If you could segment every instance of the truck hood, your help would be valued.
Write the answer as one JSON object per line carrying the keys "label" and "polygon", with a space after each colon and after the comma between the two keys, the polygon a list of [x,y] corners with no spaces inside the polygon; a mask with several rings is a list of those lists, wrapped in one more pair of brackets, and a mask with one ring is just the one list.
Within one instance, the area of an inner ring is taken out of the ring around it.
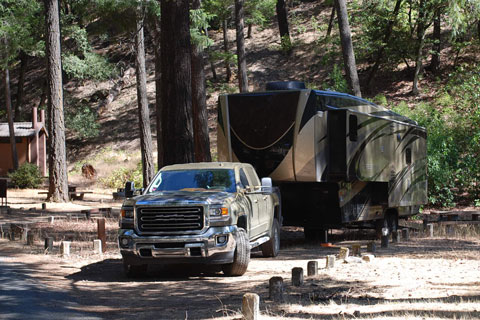
{"label": "truck hood", "polygon": [[216,204],[220,205],[224,203],[229,199],[235,199],[235,193],[219,192],[191,191],[164,191],[162,192],[155,192],[144,195],[141,195],[134,198],[136,205],[157,205],[180,204]]}

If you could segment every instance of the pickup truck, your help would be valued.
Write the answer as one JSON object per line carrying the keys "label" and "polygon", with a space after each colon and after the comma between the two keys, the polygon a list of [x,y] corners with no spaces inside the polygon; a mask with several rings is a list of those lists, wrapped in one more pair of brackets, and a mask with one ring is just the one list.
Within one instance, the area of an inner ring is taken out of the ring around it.
{"label": "pickup truck", "polygon": [[272,185],[271,178],[263,178],[261,183],[251,164],[223,162],[179,164],[164,167],[160,170],[146,189],[137,196],[133,196],[134,190],[131,183],[126,184],[126,198],[121,209],[120,226],[118,237],[119,248],[122,255],[125,273],[129,277],[139,276],[147,272],[148,264],[177,264],[181,263],[221,265],[223,273],[228,276],[240,276],[246,272],[250,259],[251,249],[259,247],[265,257],[274,257],[278,255],[280,244],[280,229],[282,221],[279,193]]}

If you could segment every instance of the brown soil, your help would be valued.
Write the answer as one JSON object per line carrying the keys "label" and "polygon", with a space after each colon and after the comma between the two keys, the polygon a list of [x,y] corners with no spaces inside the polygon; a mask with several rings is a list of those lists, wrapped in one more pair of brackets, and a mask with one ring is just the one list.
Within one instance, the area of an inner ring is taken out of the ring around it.
{"label": "brown soil", "polygon": [[[324,269],[326,255],[337,254],[340,246],[350,247],[355,243],[362,243],[362,253],[366,252],[366,244],[374,235],[369,232],[334,232],[334,248],[304,243],[302,228],[284,227],[282,231],[282,248],[278,258],[262,258],[259,252],[254,252],[247,273],[241,277],[226,277],[215,269],[196,266],[152,267],[143,279],[127,279],[123,274],[121,258],[115,240],[117,220],[107,220],[108,250],[104,255],[94,255],[91,240],[95,238],[96,223],[82,218],[75,220],[56,219],[53,225],[42,223],[36,227],[41,229],[34,246],[26,246],[23,241],[0,240],[0,261],[21,264],[30,275],[49,288],[65,291],[78,301],[80,311],[91,312],[105,319],[124,319],[132,317],[140,319],[239,319],[243,293],[254,292],[260,296],[263,318],[281,319],[286,318],[309,319],[379,318],[384,319],[451,318],[474,319],[480,317],[480,264],[478,228],[466,236],[424,238],[417,234],[411,241],[390,245],[389,249],[382,249],[377,241],[376,257],[371,263],[353,261],[349,263],[338,261],[333,269]],[[292,267],[303,267],[304,273],[309,260],[319,261],[319,275],[306,278],[302,287],[293,287],[290,280]],[[275,303],[269,299],[268,280],[274,276],[282,276],[285,284],[285,303]],[[40,213],[22,210],[13,210],[8,218],[4,213],[0,219],[22,220],[27,211],[30,220],[41,219]],[[47,234],[55,237],[55,250],[49,255],[44,254],[42,236]],[[71,257],[61,257],[58,248],[62,240],[72,240]],[[25,191],[25,197],[18,191],[11,199],[13,208],[22,205],[33,191]],[[90,208],[104,206],[104,203],[89,201]],[[76,207],[85,203],[74,203],[67,206]],[[31,205],[40,205],[33,200]]]}

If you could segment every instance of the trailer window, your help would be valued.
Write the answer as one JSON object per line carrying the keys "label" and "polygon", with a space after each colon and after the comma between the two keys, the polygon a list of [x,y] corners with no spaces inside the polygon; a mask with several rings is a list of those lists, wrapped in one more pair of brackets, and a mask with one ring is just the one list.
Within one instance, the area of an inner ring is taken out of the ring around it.
{"label": "trailer window", "polygon": [[406,151],[406,162],[409,166],[412,162],[412,157],[411,148],[407,148]]}
{"label": "trailer window", "polygon": [[349,135],[350,141],[357,141],[358,139],[358,134],[357,130],[358,124],[357,116],[353,115],[350,115],[349,118]]}

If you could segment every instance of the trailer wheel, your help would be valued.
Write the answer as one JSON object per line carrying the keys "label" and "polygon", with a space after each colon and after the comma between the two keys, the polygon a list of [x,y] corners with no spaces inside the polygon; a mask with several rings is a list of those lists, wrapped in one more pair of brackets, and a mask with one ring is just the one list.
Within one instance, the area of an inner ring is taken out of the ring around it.
{"label": "trailer wheel", "polygon": [[275,257],[278,255],[280,248],[280,227],[278,221],[274,217],[272,224],[272,235],[270,240],[262,245],[261,247],[262,253],[264,257]]}
{"label": "trailer wheel", "polygon": [[124,270],[125,275],[129,278],[138,278],[146,275],[148,267],[148,265],[147,264],[135,265],[131,265],[124,262],[123,264]]}
{"label": "trailer wheel", "polygon": [[247,270],[250,259],[250,244],[245,229],[239,228],[237,232],[236,241],[236,247],[234,255],[234,259],[232,263],[223,265],[222,267],[223,273],[227,276],[240,276],[244,274]]}

